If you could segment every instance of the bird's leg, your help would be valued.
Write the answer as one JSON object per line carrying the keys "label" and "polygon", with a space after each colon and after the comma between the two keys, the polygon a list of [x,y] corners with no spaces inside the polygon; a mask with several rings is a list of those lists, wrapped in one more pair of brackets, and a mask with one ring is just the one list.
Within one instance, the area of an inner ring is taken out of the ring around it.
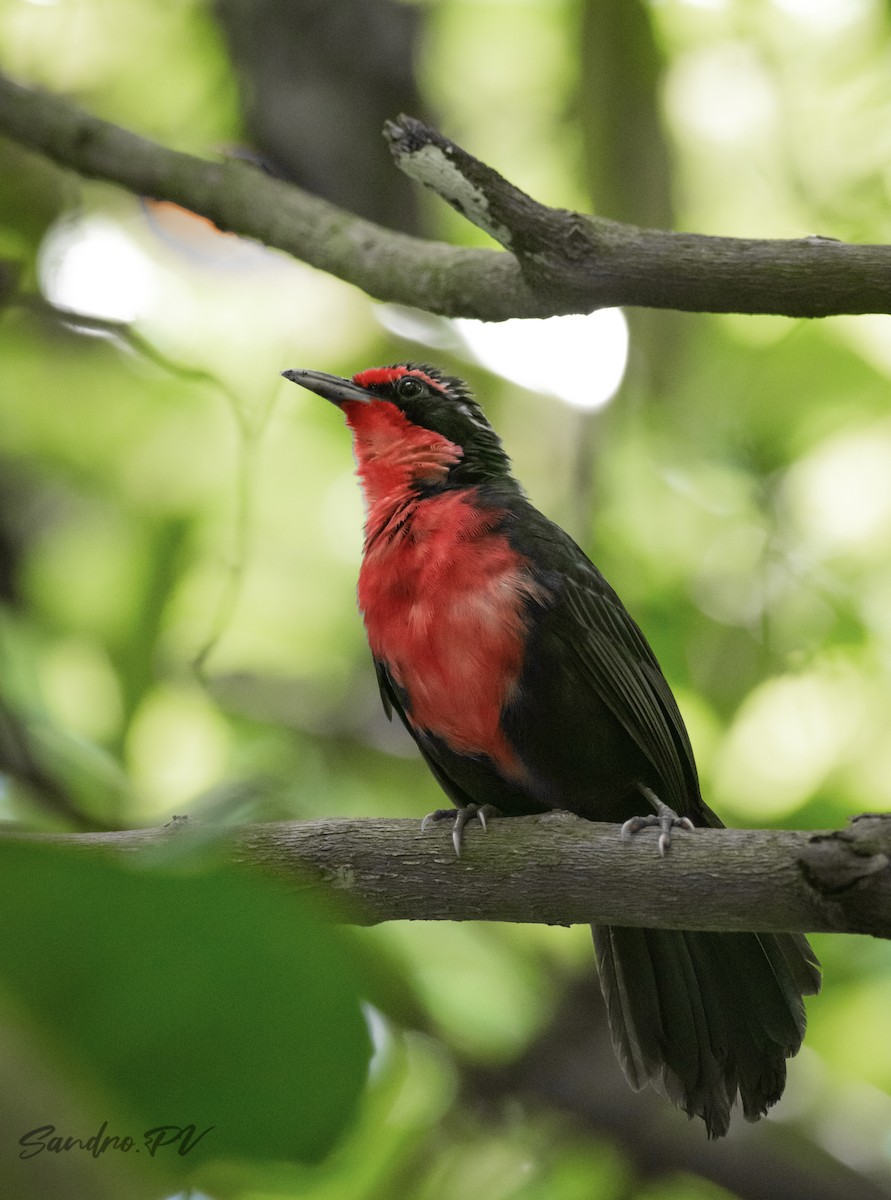
{"label": "bird's leg", "polygon": [[633,834],[646,827],[659,826],[660,832],[658,846],[660,856],[664,857],[667,849],[671,843],[671,831],[674,827],[690,830],[694,829],[692,822],[686,817],[681,817],[665,803],[646,785],[638,783],[637,787],[655,810],[654,814],[633,817],[623,823],[621,830],[622,841],[630,841]]}
{"label": "bird's leg", "polygon": [[462,808],[436,810],[426,815],[421,822],[421,832],[425,831],[430,825],[445,820],[454,820],[455,824],[452,835],[456,856],[460,859],[465,827],[472,819],[478,820],[484,831],[487,831],[487,820],[501,815],[500,810],[490,804],[481,804],[471,803]]}

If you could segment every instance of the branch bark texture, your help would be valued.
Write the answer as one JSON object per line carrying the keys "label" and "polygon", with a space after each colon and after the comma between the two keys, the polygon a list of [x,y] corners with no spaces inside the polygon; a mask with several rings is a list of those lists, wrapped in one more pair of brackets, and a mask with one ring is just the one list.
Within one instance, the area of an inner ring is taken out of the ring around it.
{"label": "branch bark texture", "polygon": [[[864,933],[891,938],[891,814],[858,816],[844,831],[702,830],[676,833],[665,859],[658,856],[655,835],[645,831],[622,843],[617,826],[590,822],[556,811],[542,816],[495,820],[486,834],[476,825],[468,830],[462,859],[455,859],[448,826],[423,831],[413,820],[336,820],[251,824],[225,836],[233,859],[270,869],[308,891],[335,900],[340,919],[361,925],[393,920],[484,920],[550,924],[603,923],[660,928]],[[109,833],[57,835],[7,835],[62,842],[94,851],[132,851],[195,835],[204,842],[214,831],[180,818],[162,829]]]}
{"label": "branch bark texture", "polygon": [[63,98],[26,88],[0,75],[0,132],[85,176],[101,179],[153,198],[175,202],[212,220],[219,228],[264,242],[360,287],[374,297],[446,315],[496,320],[586,312],[605,306],[636,305],[692,311],[767,313],[804,317],[891,311],[891,246],[853,245],[814,235],[792,240],[736,239],[644,229],[541,205],[435,130],[407,116],[388,123],[386,133],[398,167],[435,192],[501,243],[508,252],[462,248],[394,233],[236,161],[215,162],[173,151],[81,110]]}

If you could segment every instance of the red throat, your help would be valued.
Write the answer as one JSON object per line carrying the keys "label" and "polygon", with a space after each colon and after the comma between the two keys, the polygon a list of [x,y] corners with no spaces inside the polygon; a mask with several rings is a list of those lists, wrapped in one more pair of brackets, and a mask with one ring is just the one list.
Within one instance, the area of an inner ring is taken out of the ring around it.
{"label": "red throat", "polygon": [[449,470],[463,455],[462,449],[441,435],[412,423],[396,405],[383,399],[368,402],[350,401],[340,405],[352,432],[355,456],[367,508],[367,533],[371,532],[389,519],[393,512],[422,487],[444,480]]}

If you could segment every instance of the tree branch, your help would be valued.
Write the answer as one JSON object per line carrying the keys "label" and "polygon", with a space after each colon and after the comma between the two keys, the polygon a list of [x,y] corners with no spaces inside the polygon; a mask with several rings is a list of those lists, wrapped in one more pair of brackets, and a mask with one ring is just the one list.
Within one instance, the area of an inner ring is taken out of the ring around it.
{"label": "tree branch", "polygon": [[816,235],[792,240],[726,238],[646,229],[542,205],[434,129],[413,118],[401,116],[384,128],[396,162],[405,172],[441,196],[449,204],[517,256],[527,282],[535,293],[563,300],[575,295],[580,306],[635,305],[691,311],[766,313],[803,317],[888,310],[891,303],[891,246],[853,245]]}
{"label": "tree branch", "polygon": [[360,287],[373,296],[446,315],[501,320],[511,317],[543,317],[616,305],[638,305],[694,311],[769,313],[798,317],[891,311],[891,246],[851,245],[815,236],[792,240],[750,240],[648,230],[540,205],[436,131],[408,117],[389,123],[386,130],[397,164],[503,243],[511,253],[454,247],[389,231],[237,161],[215,162],[176,152],[82,111],[67,100],[21,86],[0,75],[0,132],[76,171],[155,198],[175,202],[211,220],[222,230],[254,238]]}
{"label": "tree branch", "polygon": [[[65,99],[18,85],[0,74],[0,132],[82,175],[119,185],[137,194],[177,203],[211,220],[221,230],[253,238],[353,284],[378,299],[409,305],[451,316],[462,315],[497,320],[515,316],[550,316],[554,309],[533,294],[523,280],[514,256],[491,250],[458,248],[397,233],[355,216],[292,185],[277,180],[240,160],[211,161],[175,151],[89,114]],[[562,311],[579,311],[570,305]]]}
{"label": "tree branch", "polygon": [[4,835],[80,846],[90,850],[138,850],[180,837],[229,837],[233,859],[270,868],[308,891],[339,900],[340,919],[363,925],[388,920],[486,920],[570,925],[595,922],[659,928],[865,933],[891,938],[891,814],[858,816],[845,830],[814,833],[776,830],[699,830],[676,833],[667,856],[660,860],[650,833],[638,833],[629,844],[621,841],[616,825],[588,822],[565,812],[493,821],[487,834],[472,826],[461,861],[454,858],[449,829],[440,827],[422,833],[413,820],[334,820],[253,824],[232,832],[218,831],[178,818],[165,828],[115,833]]}

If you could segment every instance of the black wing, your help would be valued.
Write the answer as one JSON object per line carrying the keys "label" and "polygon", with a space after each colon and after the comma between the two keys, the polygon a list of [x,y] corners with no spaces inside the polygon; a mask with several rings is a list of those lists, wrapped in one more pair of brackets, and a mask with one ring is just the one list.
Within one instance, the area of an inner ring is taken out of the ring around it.
{"label": "black wing", "polygon": [[690,810],[692,797],[699,798],[698,777],[691,744],[675,699],[655,657],[639,628],[603,580],[601,589],[573,580],[567,580],[563,600],[572,621],[568,628],[573,638],[571,648],[583,677],[616,717],[638,748],[652,764],[667,793],[659,797],[682,815]]}
{"label": "black wing", "polygon": [[[546,597],[531,612],[528,660],[517,703],[517,713],[526,712],[525,725],[515,739],[521,750],[533,743],[555,771],[581,778],[585,770],[596,780],[595,762],[604,763],[616,782],[627,762],[630,787],[635,782],[637,765],[644,762],[649,783],[665,803],[698,823],[721,824],[702,802],[692,747],[675,698],[646,639],[609,584],[571,538],[524,500],[512,506],[515,523],[509,535],[515,548],[527,557]],[[546,729],[547,747],[543,736],[535,742],[535,724]],[[595,803],[582,815],[597,816]],[[534,748],[528,761],[536,767]]]}

